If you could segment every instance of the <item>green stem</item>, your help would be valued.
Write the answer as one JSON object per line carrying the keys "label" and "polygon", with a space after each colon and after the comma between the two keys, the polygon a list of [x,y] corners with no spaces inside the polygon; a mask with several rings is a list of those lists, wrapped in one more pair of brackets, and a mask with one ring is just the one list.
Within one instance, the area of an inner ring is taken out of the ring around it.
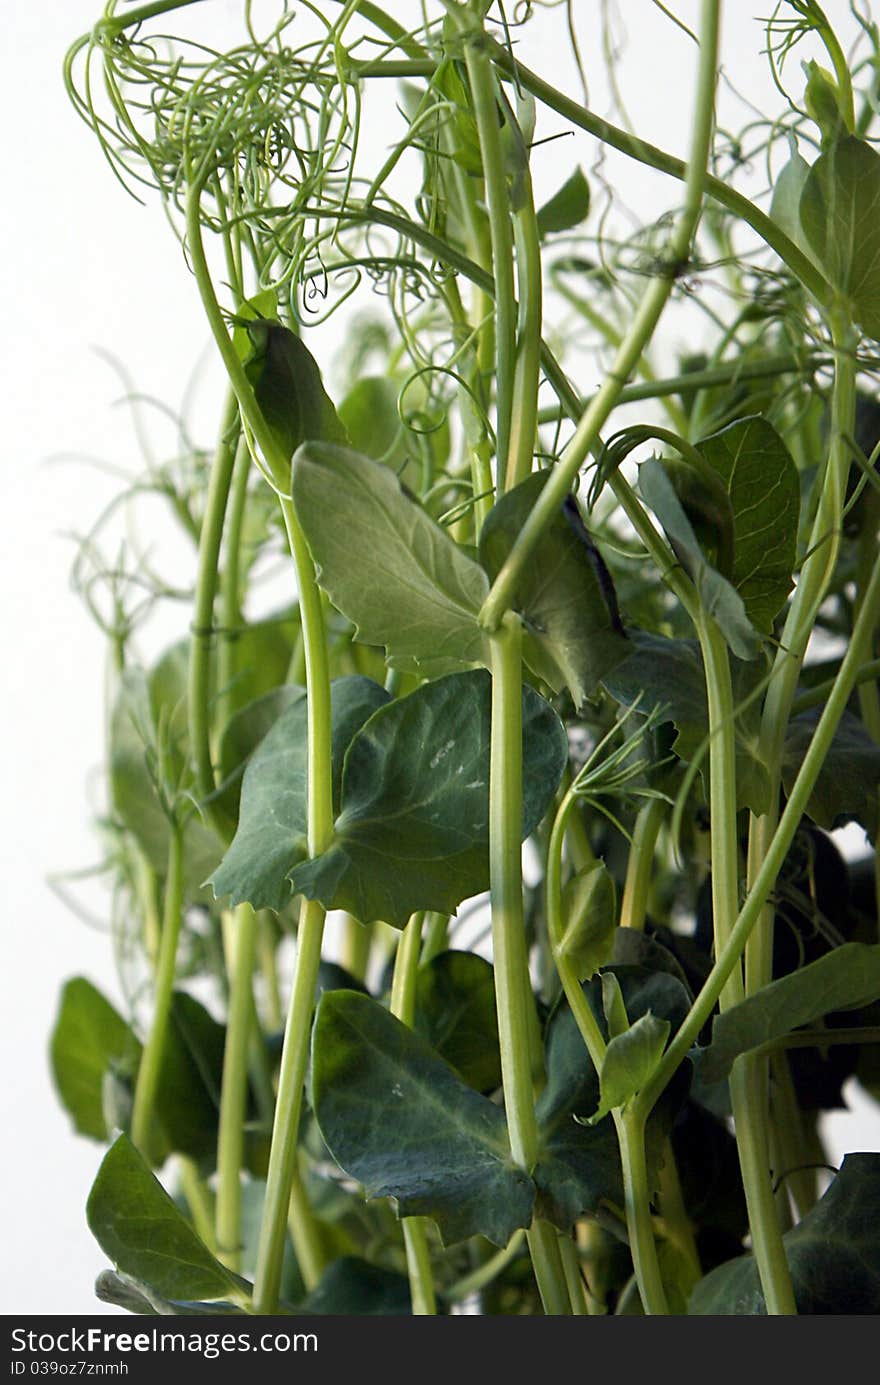
{"label": "green stem", "polygon": [[717,958],[687,1017],[671,1042],[653,1076],[638,1095],[637,1103],[645,1115],[651,1110],[710,1017],[728,977],[740,960],[748,938],[771,891],[793,840],[853,688],[869,642],[874,624],[880,615],[880,559],[878,555],[865,596],[865,603],[854,628],[851,640],[834,685],[802,762],[769,849],[753,882],[722,952]]}
{"label": "green stem", "polygon": [[607,378],[585,412],[493,584],[480,614],[481,623],[491,633],[510,605],[522,571],[543,531],[557,514],[574,479],[592,449],[607,418],[619,402],[619,396],[653,334],[671,294],[679,267],[688,262],[702,207],[713,125],[720,7],[719,0],[702,0],[700,60],[684,204],[672,232],[666,254],[667,272],[650,283],[621,344]]}
{"label": "green stem", "polygon": [[294,1161],[290,1185],[290,1195],[288,1207],[288,1226],[302,1280],[307,1292],[313,1290],[320,1281],[327,1262],[320,1230],[310,1206],[297,1160]]}
{"label": "green stem", "polygon": [[665,819],[668,806],[662,799],[650,799],[638,810],[629,852],[620,915],[620,926],[643,932],[647,914],[656,845],[660,830]]}
{"label": "green stem", "polygon": [[668,1239],[679,1249],[687,1262],[691,1287],[702,1277],[702,1268],[692,1224],[686,1209],[674,1151],[671,1141],[667,1140],[659,1175],[659,1185],[658,1196],[660,1213]]}
{"label": "green stem", "polygon": [[779,1220],[770,1172],[770,1155],[767,1122],[765,1116],[765,1086],[763,1075],[753,1062],[740,1058],[734,1064],[729,1080],[729,1085],[739,1160],[746,1198],[753,1251],[768,1315],[797,1315],[797,1308]]}
{"label": "green stem", "polygon": [[492,267],[495,289],[495,359],[497,464],[499,489],[503,486],[509,457],[514,398],[517,347],[516,340],[517,311],[514,284],[514,245],[510,214],[510,196],[499,122],[498,96],[491,64],[486,53],[484,32],[480,30],[464,33],[464,52],[480,146],[491,241]]}
{"label": "green stem", "polygon": [[[720,955],[728,940],[739,910],[739,852],[737,832],[736,766],[734,725],[735,711],[727,646],[714,619],[701,614],[696,624],[704,663],[709,719],[711,881],[715,956]],[[721,1009],[728,1009],[742,1000],[744,993],[741,972],[735,968],[728,977],[721,994]]]}
{"label": "green stem", "polygon": [[178,942],[182,923],[183,903],[183,834],[179,824],[172,823],[169,833],[168,863],[165,884],[161,935],[154,986],[154,1011],[150,1030],[142,1055],[135,1086],[131,1130],[132,1141],[141,1152],[147,1155],[153,1121],[154,1108],[166,1043],[175,976]]}
{"label": "green stem", "polygon": [[220,1101],[217,1164],[216,1217],[216,1241],[220,1257],[231,1270],[239,1271],[242,1243],[241,1206],[241,1180],[244,1144],[244,1131],[249,1081],[249,1046],[253,1015],[252,981],[256,946],[257,920],[251,905],[239,904],[230,916],[229,943],[230,998],[224,1053]]}
{"label": "green stem", "polygon": [[[330,687],[329,662],[322,601],[310,555],[288,494],[290,462],[282,453],[260,409],[224,322],[205,256],[201,224],[201,183],[192,176],[186,204],[187,239],[191,262],[208,321],[238,402],[241,416],[260,451],[279,498],[297,579],[305,656],[308,717],[308,845],[310,857],[320,856],[332,838],[334,819],[332,799]],[[315,902],[304,900],[300,917],[295,974],[286,1026],[268,1172],[266,1200],[257,1257],[254,1302],[257,1313],[272,1313],[277,1304],[292,1180],[294,1176],[299,1123],[324,923],[324,909]]]}
{"label": "green stem", "polygon": [[631,1255],[645,1315],[668,1315],[669,1310],[659,1265],[650,1206],[650,1188],[648,1179],[645,1146],[645,1123],[632,1104],[620,1114],[614,1113],[619,1138],[623,1171],[626,1215]]}
{"label": "green stem", "polygon": [[581,1272],[580,1262],[576,1245],[571,1236],[558,1235],[560,1254],[573,1315],[589,1315],[587,1300],[587,1292]]}
{"label": "green stem", "polygon": [[537,435],[538,401],[541,367],[542,322],[543,300],[541,251],[531,175],[526,161],[522,175],[521,204],[514,213],[514,227],[518,296],[518,329],[510,443],[503,489],[510,490],[531,473]]}
{"label": "green stem", "polygon": [[[687,164],[596,115],[575,100],[564,95],[516,60],[503,45],[494,42],[492,49],[495,66],[517,81],[537,99],[575,125],[591,134],[601,143],[617,149],[628,157],[680,180],[689,180],[693,170],[692,158]],[[705,178],[705,190],[708,195],[751,227],[772,250],[781,258],[819,303],[831,301],[832,290],[816,266],[769,216],[726,182],[707,174]],[[701,54],[705,58],[710,36],[705,24],[701,24]]]}
{"label": "green stem", "polygon": [[281,1277],[285,1237],[296,1165],[299,1124],[311,1029],[311,1021],[320,960],[325,911],[313,901],[303,901],[298,928],[296,965],[283,1046],[269,1163],[263,1219],[258,1248],[253,1301],[256,1314],[271,1314],[276,1310]]}
{"label": "green stem", "polygon": [[237,664],[236,653],[239,636],[243,624],[241,567],[242,543],[251,463],[245,438],[240,435],[233,470],[225,529],[224,561],[220,579],[221,613],[221,633],[218,648],[217,696],[218,706],[227,721],[239,708],[241,696],[236,680]]}
{"label": "green stem", "polygon": [[213,762],[211,724],[211,657],[214,644],[214,607],[218,581],[218,568],[223,529],[239,438],[239,419],[238,402],[231,388],[228,393],[214,460],[211,470],[200,536],[191,633],[188,678],[188,724],[195,769],[195,785],[203,813],[224,841],[231,839],[234,826],[213,800],[216,787]]}
{"label": "green stem", "polygon": [[421,957],[421,964],[425,965],[442,952],[448,949],[449,943],[449,919],[447,915],[437,912],[429,912],[426,917],[427,922]]}
{"label": "green stem", "polygon": [[[400,937],[394,965],[390,1006],[391,1013],[408,1027],[412,1027],[415,1019],[416,987],[424,914],[414,912]],[[436,1303],[425,1217],[406,1217],[402,1221],[413,1315],[436,1315]]]}
{"label": "green stem", "polygon": [[[535,1007],[528,967],[523,909],[521,844],[522,810],[522,677],[520,620],[509,612],[491,638],[492,701],[490,765],[490,868],[493,948],[503,1094],[513,1162],[530,1175],[538,1156],[538,1134],[531,1075],[532,1060],[530,1032],[535,1023]],[[545,1312],[550,1315],[569,1314],[569,1300],[553,1228],[536,1220],[526,1235]]]}
{"label": "green stem", "polygon": [[180,1187],[189,1208],[192,1222],[196,1232],[210,1251],[216,1255],[217,1250],[214,1232],[214,1211],[210,1192],[203,1179],[194,1160],[180,1155],[177,1162]]}

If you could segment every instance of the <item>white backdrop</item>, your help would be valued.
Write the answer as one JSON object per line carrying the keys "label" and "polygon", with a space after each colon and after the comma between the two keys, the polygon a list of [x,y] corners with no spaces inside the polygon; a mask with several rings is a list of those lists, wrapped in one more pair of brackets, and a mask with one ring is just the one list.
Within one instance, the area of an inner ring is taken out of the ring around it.
{"label": "white backdrop", "polygon": [[[46,884],[48,874],[96,862],[100,850],[89,826],[88,779],[102,758],[102,641],[67,582],[74,546],[68,535],[86,530],[115,485],[85,462],[49,462],[58,454],[83,454],[130,466],[138,461],[117,378],[95,349],[101,347],[121,360],[140,390],[177,407],[198,359],[211,356],[194,289],[158,206],[139,207],[115,183],[92,138],[67,105],[59,71],[68,42],[99,17],[99,0],[66,0],[62,7],[6,0],[0,93],[8,137],[2,219],[4,321],[0,338],[4,407],[0,568],[5,603],[0,699],[4,745],[0,837],[3,920],[3,1196],[2,1312],[8,1314],[113,1312],[93,1300],[92,1281],[104,1262],[85,1225],[83,1206],[102,1151],[73,1134],[51,1091],[46,1049],[61,982],[82,972],[113,996],[117,994],[108,937],[69,913]],[[646,0],[619,0],[630,38],[617,75],[636,129],[671,152],[686,152],[692,45]],[[728,0],[723,52],[740,85],[760,105],[772,89],[759,51],[764,40],[751,12],[770,8]],[[628,204],[651,218],[676,201],[677,191],[668,182],[621,159],[606,167]],[[546,145],[537,163],[538,193],[551,193],[579,155],[588,168],[595,152],[586,138]],[[832,1118],[833,1149],[880,1148],[880,1120],[866,1107]],[[560,13],[542,15],[530,41],[530,62],[560,81],[560,59],[546,40],[548,21],[561,22]],[[588,19],[581,28],[594,107],[604,112],[608,99]],[[214,429],[209,405],[220,387],[210,369],[195,411],[197,437],[209,443]],[[212,26],[234,33],[239,0],[209,0]],[[850,34],[845,0],[826,0],[825,10]],[[693,24],[696,0],[679,0],[672,8]]]}

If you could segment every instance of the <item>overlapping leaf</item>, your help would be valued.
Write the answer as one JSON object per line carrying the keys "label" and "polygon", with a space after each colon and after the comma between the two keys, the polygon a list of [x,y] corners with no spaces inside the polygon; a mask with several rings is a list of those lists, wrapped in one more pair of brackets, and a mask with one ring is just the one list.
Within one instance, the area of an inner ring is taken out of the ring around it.
{"label": "overlapping leaf", "polygon": [[431,670],[463,667],[484,661],[483,633],[476,619],[489,587],[484,572],[403,488],[389,467],[350,449],[331,445],[308,444],[298,451],[293,464],[293,496],[321,584],[336,607],[356,625],[358,640],[387,647],[389,662],[424,661]]}
{"label": "overlapping leaf", "polygon": [[[491,679],[486,671],[476,670],[439,679],[380,709],[353,739],[345,758],[339,810],[332,843],[323,855],[295,866],[290,876],[294,890],[331,908],[343,908],[365,923],[378,918],[401,928],[416,908],[452,912],[465,899],[489,886],[489,771]],[[546,813],[567,761],[568,746],[564,729],[552,707],[530,688],[523,689],[523,837],[530,833]]]}
{"label": "overlapping leaf", "polygon": [[[512,601],[526,623],[525,655],[535,672],[556,690],[566,684],[578,706],[594,691],[597,682],[626,658],[629,648],[619,616],[611,577],[584,525],[573,497],[569,498],[539,538],[517,584]],[[535,473],[499,499],[484,523],[480,537],[480,556],[491,580],[497,576],[551,475],[548,471]]]}
{"label": "overlapping leaf", "polygon": [[513,1231],[530,1223],[535,1190],[528,1176],[512,1164],[503,1110],[469,1087],[416,1033],[403,1025],[374,1000],[355,992],[337,991],[323,995],[315,1021],[312,1058],[312,1099],[320,1130],[331,1154],[348,1174],[363,1184],[368,1196],[393,1196],[400,1216],[425,1215],[434,1218],[446,1243],[480,1234],[499,1245],[506,1245]]}

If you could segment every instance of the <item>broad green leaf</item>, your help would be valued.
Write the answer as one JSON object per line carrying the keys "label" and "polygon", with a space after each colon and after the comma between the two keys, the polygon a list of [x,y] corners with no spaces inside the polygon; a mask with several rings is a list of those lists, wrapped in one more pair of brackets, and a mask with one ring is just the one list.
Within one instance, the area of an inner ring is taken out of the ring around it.
{"label": "broad green leaf", "polygon": [[590,188],[582,170],[579,166],[558,190],[537,212],[538,231],[542,239],[551,234],[569,230],[586,220],[590,207]]}
{"label": "broad green leaf", "polygon": [[88,1225],[105,1253],[119,1271],[148,1286],[164,1298],[190,1300],[241,1299],[243,1282],[224,1268],[208,1250],[127,1137],[121,1134],[104,1157],[87,1203]]}
{"label": "broad green leaf", "polygon": [[714,618],[734,654],[745,660],[754,659],[761,651],[760,639],[748,616],[741,596],[729,581],[708,564],[690,521],[661,463],[655,458],[642,463],[639,472],[639,488],[645,500],[663,527],[677,555],[694,581],[703,609]]}
{"label": "broad green leaf", "polygon": [[593,862],[567,882],[562,897],[563,935],[557,950],[577,975],[578,980],[586,980],[610,959],[614,945],[617,917],[616,889],[612,875],[601,862]]}
{"label": "broad green leaf", "polygon": [[[843,714],[816,780],[806,808],[807,815],[818,825],[829,830],[852,820],[858,821],[873,839],[878,832],[878,789],[880,785],[880,747],[872,739],[859,718],[847,710]],[[786,733],[783,766],[783,781],[786,791],[790,793],[816,728],[822,709],[816,708],[792,719]]]}
{"label": "broad green leaf", "polygon": [[670,1031],[669,1021],[660,1019],[648,1012],[635,1021],[628,1030],[612,1038],[607,1047],[600,1072],[600,1105],[590,1122],[597,1122],[612,1110],[627,1103],[647,1082],[655,1070],[662,1056]]}
{"label": "broad green leaf", "polygon": [[[354,738],[345,757],[340,807],[331,844],[325,854],[296,866],[290,876],[294,891],[332,908],[344,909],[363,922],[379,919],[401,928],[417,908],[451,912],[466,898],[488,887],[489,773],[491,678],[483,669],[441,678],[379,709]],[[567,760],[567,735],[555,711],[529,687],[523,689],[523,838],[535,828],[547,811]]]}
{"label": "broad green leaf", "polygon": [[[783,1239],[799,1315],[859,1315],[880,1313],[880,1153],[853,1153],[846,1156],[836,1177],[818,1203]],[[699,1282],[690,1298],[689,1311],[691,1315],[765,1315],[766,1308],[753,1256],[744,1256],[719,1266]]]}
{"label": "broad green leaf", "polygon": [[103,1142],[110,1134],[105,1112],[105,1084],[109,1073],[131,1079],[136,1072],[140,1057],[141,1045],[125,1021],[97,989],[86,978],[78,977],[68,981],[63,988],[58,1016],[51,1037],[50,1054],[52,1073],[58,1094],[78,1133]]}
{"label": "broad green leaf", "polygon": [[389,468],[346,447],[309,444],[298,451],[293,464],[293,498],[322,585],[337,608],[355,625],[358,640],[387,647],[389,660],[443,660],[458,666],[484,662],[484,636],[476,618],[489,588],[485,574],[405,490]]}
{"label": "broad green leaf", "polygon": [[[232,904],[247,901],[255,908],[282,909],[292,896],[288,878],[293,867],[307,855],[307,704],[304,691],[297,689],[286,709],[262,739],[245,769],[241,791],[241,809],[237,832],[219,867],[209,879],[217,899],[229,894]],[[376,709],[388,701],[388,693],[370,680],[356,675],[336,680],[331,685],[334,804],[338,807],[343,758],[353,736]]]}
{"label": "broad green leaf", "polygon": [[410,1289],[406,1276],[370,1263],[353,1256],[346,1256],[329,1264],[316,1287],[298,1305],[298,1314],[349,1316],[362,1315],[409,1315],[411,1311]]}
{"label": "broad green leaf", "polygon": [[837,1010],[866,1005],[880,998],[880,946],[853,942],[844,944],[815,961],[771,983],[755,994],[714,1018],[710,1045],[695,1052],[701,1079],[707,1082],[717,1081],[726,1076],[739,1055],[767,1042],[783,1037],[798,1028]]}
{"label": "broad green leaf", "polygon": [[[656,708],[661,709],[661,719],[673,722],[678,734],[672,748],[681,759],[688,761],[703,752],[702,773],[708,773],[707,739],[709,726],[705,680],[699,644],[694,640],[672,639],[633,629],[630,633],[631,652],[624,662],[602,680],[614,699],[630,708],[638,702],[639,711],[646,715]],[[738,807],[747,807],[760,815],[768,809],[769,783],[767,768],[759,757],[760,698],[754,698],[745,706],[756,676],[755,665],[734,659],[731,668],[735,702],[745,708],[734,723]]]}
{"label": "broad green leaf", "polygon": [[243,363],[258,405],[283,456],[288,460],[300,445],[308,441],[320,441],[345,444],[348,440],[347,434],[323,385],[319,368],[314,358],[298,336],[275,320],[254,318],[244,324],[251,348]]}
{"label": "broad green leaf", "polygon": [[813,165],[805,181],[799,205],[800,221],[807,241],[832,285],[842,297],[854,320],[872,337],[880,338],[880,219],[876,214],[880,201],[880,156],[872,146],[857,137],[846,135],[821,154]]}
{"label": "broad green leaf", "polygon": [[441,1057],[449,1063],[469,1085],[480,1091],[491,1091],[501,1084],[501,1070],[493,968],[489,962],[474,953],[450,950],[436,956],[418,971],[416,986],[415,1028]]}
{"label": "broad green leaf", "polygon": [[392,380],[381,376],[366,376],[357,381],[339,405],[339,415],[354,450],[397,470],[407,461],[407,430],[398,412],[398,391]]}
{"label": "broad green leaf", "polygon": [[791,573],[795,564],[800,494],[799,475],[786,445],[771,424],[759,416],[739,420],[697,444],[700,453],[724,480],[731,502],[734,525],[734,552],[731,582],[742,599],[748,618],[764,634],[771,633],[773,620],[792,587]]}
{"label": "broad green leaf", "polygon": [[[514,593],[512,601],[526,623],[525,655],[535,672],[557,690],[566,684],[577,707],[593,692],[598,681],[626,658],[629,648],[618,613],[612,581],[597,548],[589,537],[573,497],[569,497],[538,541]],[[504,564],[526,519],[534,508],[551,473],[536,472],[497,501],[484,523],[480,537],[480,557],[492,581]]]}
{"label": "broad green leaf", "polygon": [[400,1216],[424,1215],[434,1219],[446,1244],[481,1234],[496,1244],[505,1246],[515,1230],[530,1224],[535,1190],[528,1176],[512,1164],[503,1110],[465,1084],[418,1034],[404,1026],[378,1003],[356,992],[327,992],[319,1003],[312,1040],[312,1103],[323,1138],[342,1169],[363,1184],[368,1197],[393,1196]]}

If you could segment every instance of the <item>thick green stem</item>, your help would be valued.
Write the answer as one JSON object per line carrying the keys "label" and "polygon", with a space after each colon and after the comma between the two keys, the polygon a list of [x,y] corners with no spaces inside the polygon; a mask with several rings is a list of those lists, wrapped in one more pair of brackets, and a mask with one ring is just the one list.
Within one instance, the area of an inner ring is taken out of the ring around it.
{"label": "thick green stem", "polygon": [[[538,1158],[538,1135],[531,1074],[532,1060],[530,1032],[535,1023],[535,1007],[528,967],[522,893],[522,689],[521,628],[519,618],[510,612],[491,638],[492,704],[490,765],[490,868],[493,950],[503,1089],[512,1160],[529,1175]],[[552,1315],[569,1314],[569,1299],[553,1229],[537,1220],[526,1235],[545,1312]]]}
{"label": "thick green stem", "polygon": [[[391,1013],[411,1029],[415,1019],[416,981],[420,954],[424,914],[415,912],[411,917],[399,940],[394,966],[390,1007]],[[436,1302],[425,1218],[409,1217],[402,1220],[413,1315],[436,1315]]]}
{"label": "thick green stem", "polygon": [[177,1162],[180,1187],[188,1205],[192,1222],[197,1234],[212,1253],[217,1253],[214,1231],[214,1210],[210,1191],[200,1173],[196,1161],[184,1156],[179,1156]]}
{"label": "thick green stem", "polygon": [[621,344],[607,378],[582,417],[493,584],[481,611],[481,622],[489,632],[495,629],[511,602],[521,574],[541,534],[557,514],[574,479],[595,444],[605,421],[619,402],[620,395],[654,331],[671,294],[681,266],[687,264],[702,209],[713,124],[720,8],[719,0],[702,0],[700,59],[684,205],[678,217],[667,248],[665,273],[650,283]]}
{"label": "thick green stem", "polygon": [[167,871],[164,891],[161,935],[154,986],[154,1009],[150,1030],[142,1055],[135,1087],[131,1129],[131,1140],[143,1154],[148,1154],[155,1102],[165,1050],[175,977],[178,942],[182,923],[183,901],[183,834],[179,824],[173,823],[170,828]]}
{"label": "thick green stem", "polygon": [[629,852],[620,915],[620,926],[640,931],[644,929],[648,906],[657,839],[669,806],[661,799],[650,799],[638,810]]}
{"label": "thick green stem", "polygon": [[229,1268],[239,1271],[242,1240],[241,1209],[241,1181],[249,1069],[249,1051],[253,1014],[253,997],[252,984],[256,944],[257,922],[253,909],[247,904],[239,904],[230,916],[229,941],[230,999],[225,1043],[219,1114],[216,1207],[216,1241],[220,1257]]}

